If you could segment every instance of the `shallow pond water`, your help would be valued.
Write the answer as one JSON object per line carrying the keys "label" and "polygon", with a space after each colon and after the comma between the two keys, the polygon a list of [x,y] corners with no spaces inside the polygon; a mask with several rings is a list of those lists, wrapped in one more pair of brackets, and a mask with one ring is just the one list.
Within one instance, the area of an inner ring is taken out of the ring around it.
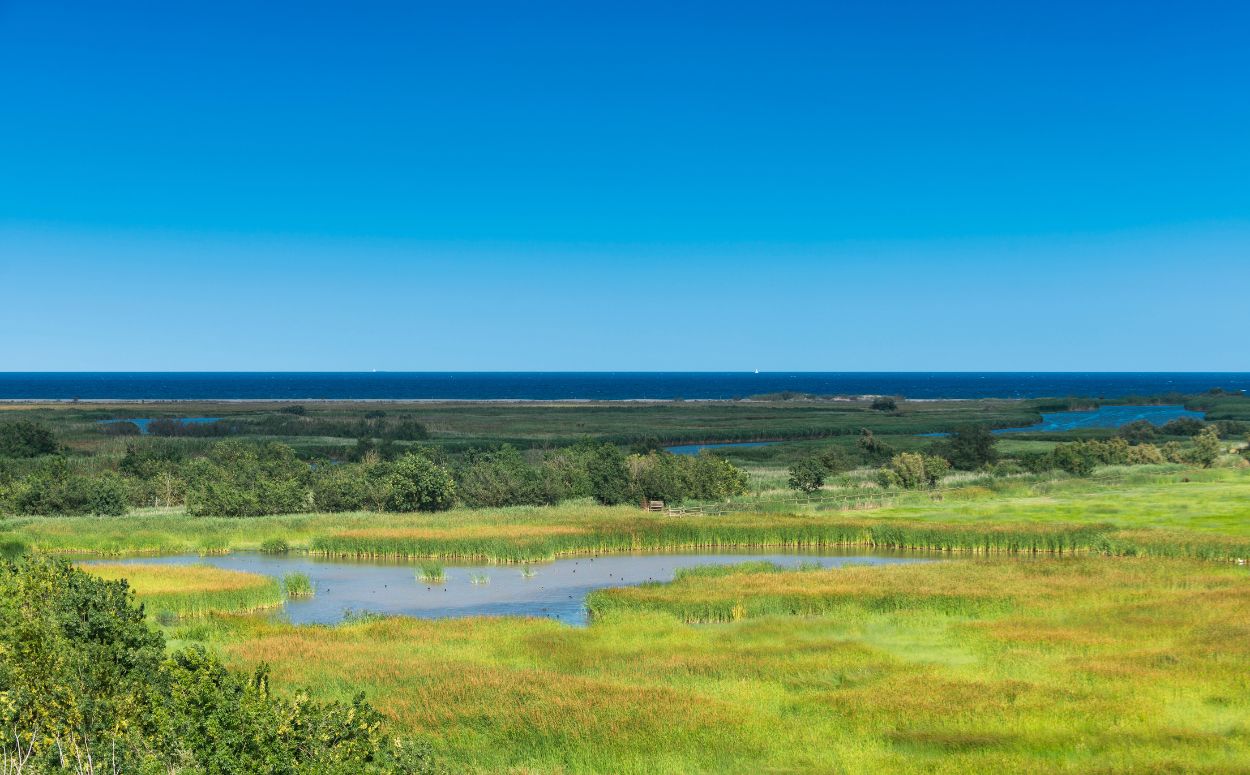
{"label": "shallow pond water", "polygon": [[[139,429],[141,434],[147,435],[149,424],[156,418],[120,418],[118,419],[103,420],[97,421],[101,424],[109,424],[123,422],[127,422],[135,424]],[[197,424],[218,422],[221,418],[213,417],[185,417],[183,418],[168,418],[182,423],[191,424]]]}
{"label": "shallow pond water", "polygon": [[696,455],[704,449],[723,448],[729,447],[738,448],[743,448],[760,447],[773,445],[780,442],[729,442],[725,443],[711,443],[680,445],[665,447],[665,450],[671,453],[681,455]]}
{"label": "shallow pond water", "polygon": [[127,559],[120,562],[139,564],[202,564],[263,574],[278,578],[295,571],[308,575],[316,589],[314,598],[288,600],[280,614],[296,624],[341,622],[349,612],[368,612],[430,618],[515,615],[545,617],[576,625],[586,624],[585,598],[591,590],[656,581],[671,581],[677,568],[765,560],[792,568],[804,562],[831,568],[854,563],[879,565],[923,561],[922,557],[846,551],[835,554],[755,551],[678,554],[621,554],[582,556],[529,565],[446,565],[443,583],[426,583],[416,578],[421,564],[319,559],[303,555],[271,555],[248,553],[204,557],[193,555]]}

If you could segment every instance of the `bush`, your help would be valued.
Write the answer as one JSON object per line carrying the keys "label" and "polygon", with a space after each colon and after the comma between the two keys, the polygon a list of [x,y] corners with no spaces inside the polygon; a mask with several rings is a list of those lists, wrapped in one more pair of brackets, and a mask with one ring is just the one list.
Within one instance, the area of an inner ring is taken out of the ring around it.
{"label": "bush", "polygon": [[894,397],[877,397],[871,402],[871,410],[892,412],[897,410],[897,403]]}
{"label": "bush", "polygon": [[857,444],[863,458],[870,463],[874,463],[889,460],[895,453],[894,449],[888,444],[876,438],[872,431],[867,428],[862,428]]}
{"label": "bush", "polygon": [[59,450],[53,432],[43,425],[27,421],[14,421],[0,424],[0,457],[27,458],[54,454]]}
{"label": "bush", "polygon": [[137,436],[141,435],[141,428],[136,424],[129,421],[121,420],[103,423],[100,427],[101,431],[106,435],[113,436]]}
{"label": "bush", "polygon": [[211,448],[207,457],[193,460],[186,468],[188,482],[187,511],[192,515],[249,516],[294,513],[312,507],[308,483],[310,478],[309,466],[297,459],[291,447],[275,443],[260,446],[234,441],[217,443]]}
{"label": "bush", "polygon": [[695,456],[676,455],[668,452],[653,452],[646,455],[631,455],[627,460],[632,494],[635,501],[661,500],[676,503],[687,499],[718,500],[745,493],[747,489],[747,475],[727,461],[714,455],[705,453]]}
{"label": "bush", "polygon": [[409,453],[396,462],[387,478],[388,490],[385,507],[388,511],[403,512],[447,510],[451,508],[455,499],[455,482],[446,469],[415,453]]}
{"label": "bush", "polygon": [[1165,424],[1160,428],[1160,432],[1165,435],[1180,436],[1195,436],[1203,430],[1204,426],[1203,422],[1191,417],[1180,417]]}
{"label": "bush", "polygon": [[1194,437],[1193,447],[1188,458],[1194,463],[1209,468],[1216,462],[1223,450],[1216,427],[1207,427]]}
{"label": "bush", "polygon": [[128,505],[127,489],[120,477],[110,473],[95,477],[87,477],[72,472],[64,459],[57,457],[48,459],[29,475],[16,483],[8,497],[11,509],[17,513],[31,515],[61,515],[74,516],[87,515],[118,516],[126,513]]}
{"label": "bush", "polygon": [[496,450],[471,452],[468,464],[456,471],[456,492],[462,502],[471,507],[495,507],[511,505],[549,505],[559,502],[563,494],[559,479],[553,472],[542,467],[529,465],[518,451],[509,445],[504,445]]}
{"label": "bush", "polygon": [[1052,467],[1059,469],[1076,476],[1088,476],[1095,470],[1096,461],[1083,444],[1077,442],[1059,444],[1051,451]]}
{"label": "bush", "polygon": [[972,425],[956,429],[952,435],[937,444],[938,454],[949,461],[953,468],[972,471],[993,463],[998,459],[995,447],[998,438],[984,425]]}
{"label": "bush", "polygon": [[605,505],[614,505],[624,503],[631,499],[631,489],[630,474],[625,457],[616,446],[609,444],[602,444],[593,448],[587,457],[586,464],[591,493],[598,502]]}
{"label": "bush", "polygon": [[301,694],[289,700],[271,691],[268,670],[263,665],[248,677],[230,671],[212,654],[197,648],[166,656],[163,636],[148,626],[125,581],[102,581],[58,559],[33,557],[0,565],[0,711],[0,727],[32,747],[31,772],[60,771],[58,750],[109,764],[110,771],[147,772],[421,773],[435,770],[426,746],[400,743],[385,735],[382,716],[358,694],[350,703],[314,703]]}
{"label": "bush", "polygon": [[1154,424],[1146,420],[1138,420],[1121,426],[1117,431],[1117,435],[1132,444],[1138,444],[1151,441],[1156,438],[1158,434],[1158,430]]}
{"label": "bush", "polygon": [[326,512],[338,512],[383,509],[388,497],[388,482],[385,475],[389,470],[387,466],[376,464],[345,464],[339,465],[327,464],[318,466],[312,477],[312,497],[315,510]]}
{"label": "bush", "polygon": [[1141,443],[1129,448],[1127,463],[1131,465],[1154,464],[1161,464],[1167,462],[1161,450],[1157,446],[1147,443]]}
{"label": "bush", "polygon": [[810,494],[818,490],[823,486],[828,472],[824,464],[817,458],[805,458],[792,465],[789,469],[788,488]]}
{"label": "bush", "polygon": [[945,458],[904,452],[891,457],[890,463],[878,472],[878,483],[885,487],[901,487],[905,489],[916,489],[935,486],[950,469],[950,463]]}

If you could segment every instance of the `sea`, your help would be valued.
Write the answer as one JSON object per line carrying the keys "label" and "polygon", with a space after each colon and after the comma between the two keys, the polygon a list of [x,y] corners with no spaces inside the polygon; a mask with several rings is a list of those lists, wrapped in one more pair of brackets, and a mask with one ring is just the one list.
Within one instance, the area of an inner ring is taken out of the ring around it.
{"label": "sea", "polygon": [[311,401],[318,400],[463,400],[467,401],[718,400],[743,399],[769,394],[798,393],[831,396],[889,395],[917,399],[946,399],[1072,397],[1105,398],[1203,392],[1216,388],[1231,391],[1250,391],[1250,372],[763,372],[619,372],[0,372],[0,400],[108,401],[233,400]]}

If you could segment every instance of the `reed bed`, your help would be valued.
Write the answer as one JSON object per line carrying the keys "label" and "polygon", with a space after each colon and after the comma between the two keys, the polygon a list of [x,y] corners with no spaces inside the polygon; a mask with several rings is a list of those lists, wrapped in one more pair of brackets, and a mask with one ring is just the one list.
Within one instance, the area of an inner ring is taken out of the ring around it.
{"label": "reed bed", "polygon": [[1245,556],[1237,540],[1250,538],[1250,470],[1218,469],[1198,471],[1143,471],[1117,477],[1114,483],[1076,479],[999,483],[998,488],[960,487],[935,500],[926,493],[902,495],[896,505],[862,512],[818,511],[793,506],[770,513],[734,512],[715,516],[667,518],[643,514],[634,506],[605,507],[580,502],[556,506],[452,511],[440,514],[313,514],[233,519],[150,512],[119,518],[0,518],[0,542],[37,551],[115,556],[124,554],[193,553],[200,550],[245,551],[286,546],[289,551],[335,556],[470,559],[519,563],[548,560],[571,553],[693,549],[737,546],[818,547],[852,546],[970,552],[1084,551],[1113,554],[1182,555],[1235,559]]}
{"label": "reed bed", "polygon": [[291,598],[308,598],[315,596],[315,588],[309,577],[305,573],[293,572],[285,575],[282,581],[282,586],[287,596]]}
{"label": "reed bed", "polygon": [[148,613],[161,620],[202,617],[212,613],[246,613],[280,606],[283,601],[283,589],[277,580],[263,575],[199,565],[128,564],[86,564],[81,566],[84,570],[108,580],[126,579],[137,598]]}

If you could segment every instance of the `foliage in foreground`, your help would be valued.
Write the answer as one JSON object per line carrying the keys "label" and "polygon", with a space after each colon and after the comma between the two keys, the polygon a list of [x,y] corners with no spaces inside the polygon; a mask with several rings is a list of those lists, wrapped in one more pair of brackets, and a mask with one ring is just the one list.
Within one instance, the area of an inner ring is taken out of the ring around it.
{"label": "foliage in foreground", "polygon": [[267,668],[263,664],[247,676],[227,670],[214,655],[198,647],[166,656],[163,636],[145,623],[145,616],[125,582],[101,580],[58,560],[35,556],[0,566],[0,727],[17,736],[11,744],[31,753],[26,772],[43,772],[91,760],[98,767],[120,772],[293,773],[430,772],[432,768],[426,748],[400,745],[385,733],[382,716],[358,694],[348,701],[315,702],[302,694],[288,700],[271,693]]}

